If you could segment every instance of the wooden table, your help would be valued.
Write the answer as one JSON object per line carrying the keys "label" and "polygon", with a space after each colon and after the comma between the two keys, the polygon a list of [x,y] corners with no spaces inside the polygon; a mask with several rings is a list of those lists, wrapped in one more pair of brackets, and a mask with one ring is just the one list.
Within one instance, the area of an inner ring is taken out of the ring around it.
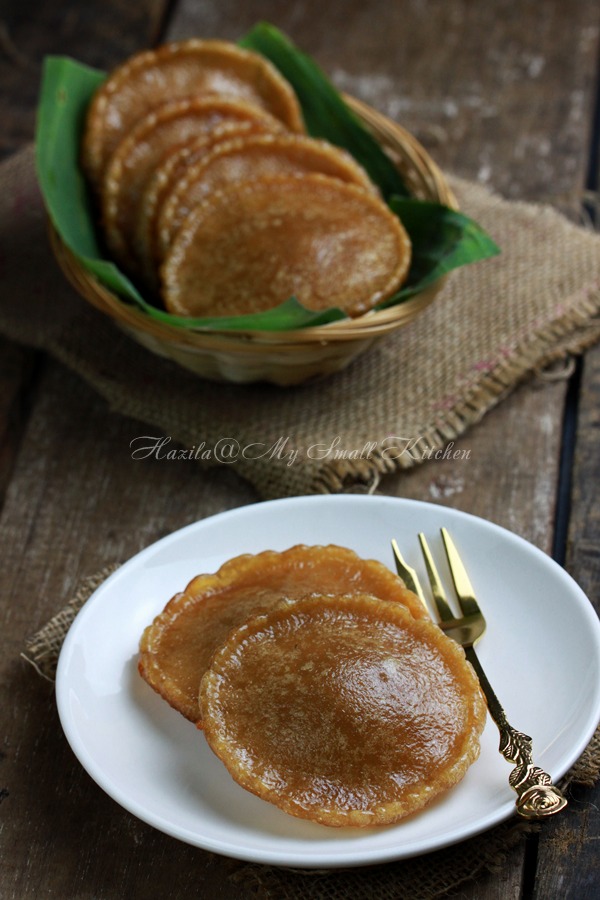
{"label": "wooden table", "polygon": [[[259,499],[230,466],[206,472],[192,466],[132,461],[128,447],[140,424],[114,415],[80,380],[53,360],[4,342],[0,359],[0,442],[3,726],[0,777],[3,858],[0,870],[0,895],[4,898],[63,898],[246,897],[250,892],[227,879],[232,862],[178,843],[133,818],[101,792],[76,761],[59,727],[52,687],[19,658],[25,637],[55,612],[81,579],[113,561],[122,561],[165,534],[199,518]],[[577,204],[584,188],[598,189],[600,114],[597,95],[600,10],[594,0],[525,0],[388,2],[299,0],[295,3],[140,0],[136,4],[117,0],[34,0],[26,5],[6,4],[0,35],[2,153],[7,156],[32,138],[41,59],[47,53],[67,53],[89,64],[109,68],[137,49],[167,39],[195,35],[236,39],[260,18],[274,22],[317,59],[340,87],[360,97],[413,131],[445,169],[491,185],[507,197]],[[513,530],[560,560],[594,601],[600,584],[600,453],[600,347],[566,370],[528,380],[456,445],[471,450],[468,468],[449,461],[431,462],[385,481],[381,488],[389,495],[431,500],[481,515]],[[460,889],[461,898],[592,898],[600,885],[597,850],[600,833],[600,788],[574,792],[569,809],[512,853],[500,873]]]}

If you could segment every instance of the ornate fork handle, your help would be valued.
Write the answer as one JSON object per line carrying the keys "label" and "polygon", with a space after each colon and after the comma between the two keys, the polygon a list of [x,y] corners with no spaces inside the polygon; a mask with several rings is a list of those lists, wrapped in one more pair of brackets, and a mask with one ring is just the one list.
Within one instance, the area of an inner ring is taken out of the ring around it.
{"label": "ornate fork handle", "polygon": [[[424,534],[418,534],[431,588],[432,603],[440,620],[439,625],[445,633],[463,647],[468,660],[474,668],[487,702],[489,712],[501,733],[499,749],[506,760],[516,764],[509,776],[509,783],[517,795],[516,808],[519,815],[529,819],[545,817],[557,813],[567,805],[567,800],[545,771],[534,765],[532,755],[532,739],[527,735],[513,728],[507,720],[506,715],[480,663],[473,645],[485,631],[486,624],[464,565],[447,530],[442,527],[441,532],[451,574],[462,615],[456,617],[447,601],[446,596]],[[421,599],[427,610],[427,603],[416,572],[404,560],[396,541],[392,540],[392,546],[398,572],[405,582]]]}
{"label": "ornate fork handle", "polygon": [[532,750],[532,739],[527,735],[513,728],[507,720],[504,710],[490,684],[473,647],[464,648],[467,658],[477,673],[488,704],[489,711],[499,730],[500,736],[499,750],[506,760],[516,764],[509,777],[509,782],[517,795],[516,808],[520,816],[527,818],[539,818],[555,814],[567,806],[567,800],[548,774],[533,763]]}

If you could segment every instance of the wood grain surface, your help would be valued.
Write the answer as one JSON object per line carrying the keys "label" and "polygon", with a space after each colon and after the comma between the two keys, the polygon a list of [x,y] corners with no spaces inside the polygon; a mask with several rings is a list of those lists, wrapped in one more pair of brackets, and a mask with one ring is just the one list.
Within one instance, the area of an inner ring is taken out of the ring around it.
{"label": "wood grain surface", "polygon": [[[27,900],[41,897],[84,900],[128,898],[251,898],[252,890],[232,879],[238,864],[174,841],[135,819],[107,797],[81,768],[61,733],[51,684],[38,677],[19,656],[25,639],[69,598],[81,578],[114,561],[124,560],[163,535],[197,519],[260,499],[232,468],[201,472],[188,463],[131,460],[129,444],[140,432],[140,424],[114,415],[85,385],[56,362],[3,343],[0,370],[0,582],[2,589],[0,808],[0,897]],[[446,170],[489,184],[508,197],[575,203],[598,164],[590,156],[598,64],[600,10],[593,0],[528,0],[375,2],[302,0],[292,3],[222,0],[83,3],[52,0],[22,7],[4,3],[0,40],[1,116],[0,154],[7,155],[32,138],[41,60],[46,53],[68,53],[92,65],[111,67],[131,52],[162,39],[198,35],[236,39],[261,18],[274,22],[315,58],[341,88],[360,97],[412,130]],[[569,391],[567,377],[540,375],[523,384],[455,445],[470,450],[469,460],[433,462],[386,479],[379,488],[387,494],[433,501],[480,515],[506,526],[550,553],[554,544],[566,401],[577,402],[570,510],[559,504],[560,516],[569,515],[566,566],[594,601],[600,586],[600,453],[600,349],[587,353],[576,389]],[[502,869],[456,891],[455,897],[485,899],[583,900],[597,896],[600,788],[576,791],[568,811],[510,854]]]}

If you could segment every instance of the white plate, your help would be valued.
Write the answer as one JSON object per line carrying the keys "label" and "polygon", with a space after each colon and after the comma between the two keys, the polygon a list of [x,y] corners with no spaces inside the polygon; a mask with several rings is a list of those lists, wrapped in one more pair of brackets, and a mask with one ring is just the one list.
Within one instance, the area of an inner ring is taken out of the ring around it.
{"label": "white plate", "polygon": [[489,719],[483,735],[481,755],[461,783],[433,805],[395,826],[361,829],[332,829],[292,817],[238,787],[207,746],[201,732],[172,709],[141,680],[136,669],[138,640],[143,630],[171,596],[198,573],[215,571],[226,559],[243,552],[287,548],[296,543],[337,543],[394,567],[389,542],[396,537],[408,560],[423,573],[415,534],[425,531],[436,554],[440,551],[439,527],[448,526],[464,559],[488,621],[488,630],[478,647],[479,656],[513,725],[533,736],[535,761],[556,779],[563,775],[587,745],[600,717],[600,625],[591,604],[573,580],[545,554],[504,529],[464,513],[426,503],[389,498],[348,495],[298,498],[251,505],[200,521],[157,542],[126,563],[99,588],[78,615],[64,643],[57,672],[57,703],[64,732],[83,767],[112,798],[143,821],[174,837],[207,850],[245,860],[298,867],[333,867],[372,864],[421,854],[461,840],[491,827],[514,813],[514,795],[507,782],[511,766],[499,755],[497,730]]}

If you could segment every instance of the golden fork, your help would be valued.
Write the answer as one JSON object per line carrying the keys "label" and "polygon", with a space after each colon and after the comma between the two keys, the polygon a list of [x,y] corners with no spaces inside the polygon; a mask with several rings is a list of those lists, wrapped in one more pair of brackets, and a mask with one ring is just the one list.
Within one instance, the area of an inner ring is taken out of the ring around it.
{"label": "golden fork", "polygon": [[[454,614],[447,600],[440,578],[424,535],[420,532],[419,539],[430,584],[433,602],[440,620],[439,625],[446,634],[463,646],[467,658],[475,670],[486,698],[489,711],[499,730],[500,736],[499,750],[507,761],[515,763],[515,767],[510,774],[509,783],[517,794],[516,808],[519,815],[529,819],[544,817],[557,813],[568,804],[560,789],[553,785],[551,777],[540,768],[534,765],[532,755],[532,739],[527,735],[513,728],[507,720],[505,712],[494,692],[477,657],[474,646],[486,629],[486,623],[465,568],[448,531],[442,527],[441,532],[450,571],[461,612],[460,617]],[[406,564],[395,539],[392,546],[398,572],[408,587],[418,595],[427,609],[427,603],[416,572]]]}

